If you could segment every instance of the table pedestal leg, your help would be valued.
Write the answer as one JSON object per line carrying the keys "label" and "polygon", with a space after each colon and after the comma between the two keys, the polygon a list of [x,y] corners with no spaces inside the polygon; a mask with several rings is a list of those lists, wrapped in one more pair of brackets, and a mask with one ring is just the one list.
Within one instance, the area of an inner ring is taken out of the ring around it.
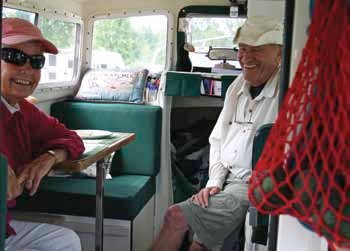
{"label": "table pedestal leg", "polygon": [[104,220],[103,211],[103,204],[104,190],[105,168],[105,163],[103,159],[96,163],[96,173],[97,171],[96,180],[96,208],[95,229],[95,251],[103,251],[103,218]]}

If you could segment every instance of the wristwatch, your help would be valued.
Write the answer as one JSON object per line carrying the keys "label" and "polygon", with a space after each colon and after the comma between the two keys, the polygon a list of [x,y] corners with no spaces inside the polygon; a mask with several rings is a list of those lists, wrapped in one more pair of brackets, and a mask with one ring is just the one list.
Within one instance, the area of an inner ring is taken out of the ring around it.
{"label": "wristwatch", "polygon": [[47,153],[55,158],[55,160],[54,164],[56,164],[58,159],[57,156],[56,152],[52,150],[48,150],[44,153]]}

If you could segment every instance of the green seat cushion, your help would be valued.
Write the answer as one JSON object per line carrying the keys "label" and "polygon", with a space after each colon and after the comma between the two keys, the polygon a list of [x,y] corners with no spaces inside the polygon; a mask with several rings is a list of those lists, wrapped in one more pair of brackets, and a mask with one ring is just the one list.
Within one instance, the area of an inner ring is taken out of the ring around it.
{"label": "green seat cushion", "polygon": [[84,102],[64,101],[56,103],[51,106],[51,114],[56,117],[70,129],[96,129],[113,131],[118,132],[132,132],[136,134],[136,139],[132,142],[120,150],[113,160],[111,170],[112,175],[128,174],[147,175],[155,176],[158,172],[160,167],[161,126],[162,116],[162,111],[159,106],[128,104],[104,103],[92,103]]}
{"label": "green seat cushion", "polygon": [[[30,211],[63,214],[81,216],[95,217],[95,199],[96,183],[95,179],[81,178],[67,178],[47,177],[43,179],[38,192],[32,198],[28,195],[22,195],[17,201],[16,209]],[[155,192],[155,182],[154,177],[138,175],[123,175],[112,178],[114,179],[105,181],[104,195],[104,218],[131,220],[134,219]]]}

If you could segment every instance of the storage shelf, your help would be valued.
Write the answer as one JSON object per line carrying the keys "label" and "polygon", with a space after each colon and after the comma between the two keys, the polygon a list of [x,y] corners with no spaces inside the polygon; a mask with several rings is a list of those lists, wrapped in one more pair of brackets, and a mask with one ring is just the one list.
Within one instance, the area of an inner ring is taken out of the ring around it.
{"label": "storage shelf", "polygon": [[[209,73],[202,73],[182,72],[170,71],[166,73],[166,77],[165,96],[173,96],[194,97],[203,96],[201,95],[216,97],[220,97],[224,98],[228,87],[238,75],[232,75]],[[209,94],[201,93],[201,86],[204,79],[214,80],[217,82],[221,82],[221,96],[216,93],[213,95]]]}

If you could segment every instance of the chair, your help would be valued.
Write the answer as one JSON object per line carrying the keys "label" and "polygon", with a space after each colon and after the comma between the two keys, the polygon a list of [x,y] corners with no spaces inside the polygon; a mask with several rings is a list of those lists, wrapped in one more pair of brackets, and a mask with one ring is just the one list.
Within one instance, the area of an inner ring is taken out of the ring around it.
{"label": "chair", "polygon": [[[260,214],[255,207],[251,206],[250,205],[249,209],[249,223],[252,227],[252,235],[251,242],[258,244],[267,245],[269,251],[272,250],[276,250],[277,237],[278,223],[278,216],[272,216]],[[253,144],[252,163],[253,170],[261,154],[265,144],[271,128],[272,128],[273,124],[267,124],[262,126],[258,129],[254,138]]]}
{"label": "chair", "polygon": [[6,231],[6,214],[7,208],[6,201],[7,181],[7,163],[6,159],[2,154],[0,157],[0,250],[4,250]]}

